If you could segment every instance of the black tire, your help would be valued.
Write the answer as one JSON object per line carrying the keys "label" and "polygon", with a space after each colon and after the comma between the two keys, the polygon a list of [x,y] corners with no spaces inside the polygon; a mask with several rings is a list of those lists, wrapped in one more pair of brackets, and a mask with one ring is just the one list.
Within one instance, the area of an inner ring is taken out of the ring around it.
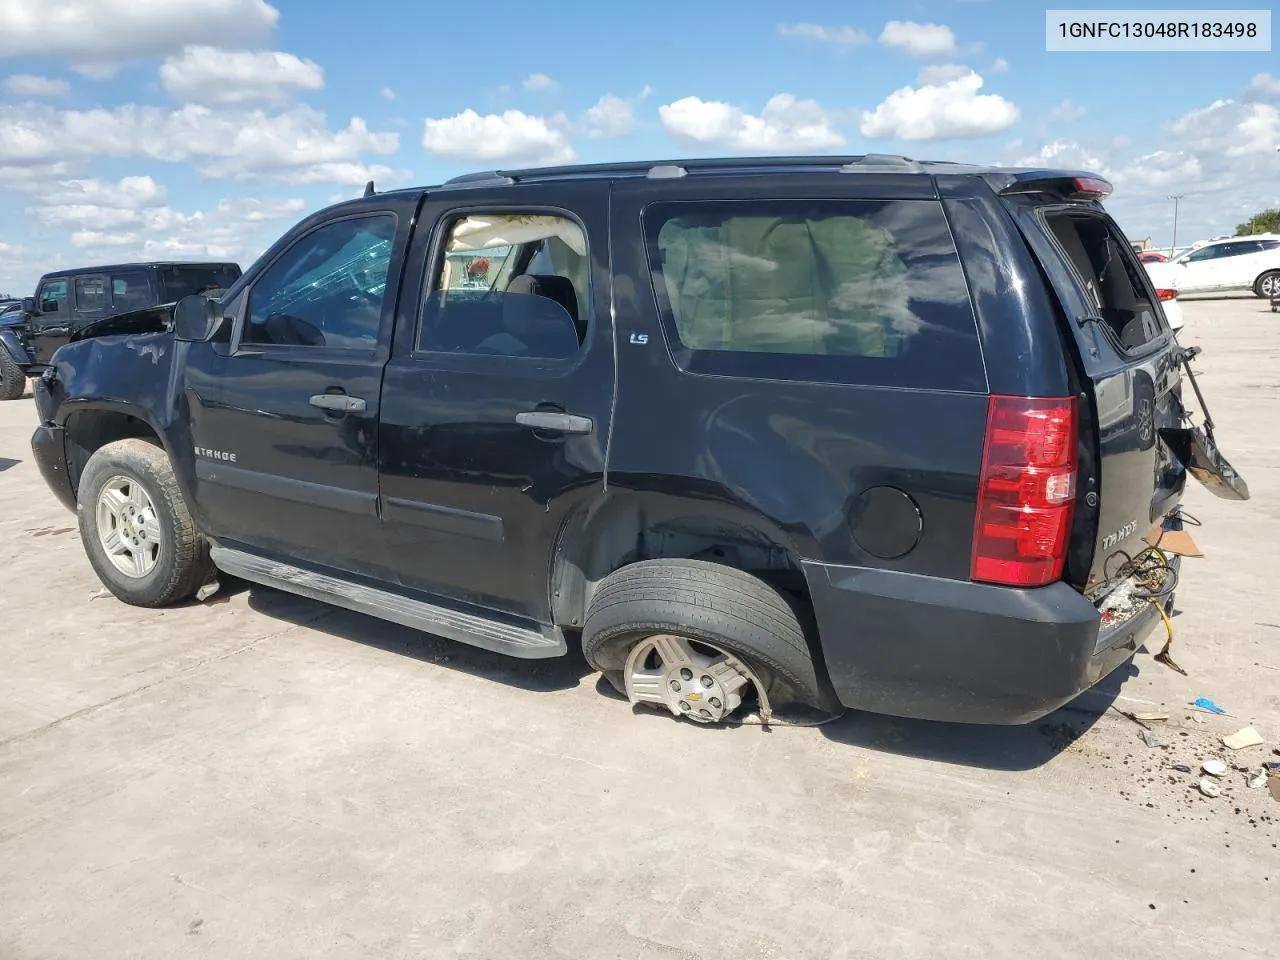
{"label": "black tire", "polygon": [[[1257,297],[1268,299],[1274,296],[1280,296],[1280,270],[1271,270],[1263,273],[1257,278],[1253,287],[1253,291]],[[1270,281],[1273,286],[1270,293],[1264,291],[1264,282]]]}
{"label": "black tire", "polygon": [[[179,489],[171,463],[162,448],[145,440],[133,438],[107,444],[91,455],[81,477],[78,492],[78,518],[81,537],[88,559],[105,587],[119,599],[131,605],[154,608],[172,604],[191,597],[214,574],[207,543],[196,527]],[[143,577],[132,577],[123,573],[112,563],[99,537],[97,505],[102,488],[117,477],[139,484],[152,503],[160,531],[160,544],[153,569]]]}
{"label": "black tire", "polygon": [[0,401],[18,400],[25,394],[27,378],[24,371],[14,360],[5,347],[0,346]]}
{"label": "black tire", "polygon": [[613,572],[600,583],[589,604],[582,634],[583,651],[589,663],[620,689],[627,654],[636,642],[659,633],[672,633],[720,647],[745,661],[763,681],[771,707],[802,705],[830,713],[842,710],[817,673],[797,613],[778,591],[753,575],[731,568],[696,560],[662,559],[638,562]]}

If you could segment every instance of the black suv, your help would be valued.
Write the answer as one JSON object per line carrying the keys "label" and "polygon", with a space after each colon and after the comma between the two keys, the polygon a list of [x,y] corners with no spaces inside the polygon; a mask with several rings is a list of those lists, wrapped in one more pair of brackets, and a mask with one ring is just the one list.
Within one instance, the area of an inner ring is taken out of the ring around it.
{"label": "black suv", "polygon": [[214,569],[520,658],[556,657],[576,648],[632,701],[705,722],[790,704],[962,721],[1021,723],[1055,709],[1132,657],[1177,583],[1177,563],[1147,542],[1175,523],[1187,468],[1223,497],[1247,499],[1248,489],[1182,408],[1182,382],[1190,367],[1129,244],[1098,202],[1111,188],[1089,173],[982,168],[874,156],[680,161],[487,173],[346,202],[308,217],[275,245],[218,301],[190,299],[177,305],[172,332],[91,338],[64,348],[35,388],[40,421],[32,446],[49,486],[78,516],[90,563],[121,600],[146,607],[174,603],[213,583]]}
{"label": "black suv", "polygon": [[40,373],[58,349],[88,327],[108,319],[176,302],[189,295],[227,288],[241,276],[241,268],[235,263],[154,262],[112,265],[51,272],[41,277],[35,297],[23,300],[21,318],[0,318],[0,401],[22,397],[27,377]]}

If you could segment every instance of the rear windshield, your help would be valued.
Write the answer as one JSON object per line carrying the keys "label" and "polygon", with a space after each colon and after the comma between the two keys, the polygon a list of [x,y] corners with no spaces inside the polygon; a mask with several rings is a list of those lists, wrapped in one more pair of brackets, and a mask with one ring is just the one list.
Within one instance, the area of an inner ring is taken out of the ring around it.
{"label": "rear windshield", "polygon": [[190,295],[210,290],[229,288],[241,275],[240,268],[234,264],[223,265],[173,266],[159,268],[158,275],[163,303],[173,302]]}
{"label": "rear windshield", "polygon": [[1044,220],[1078,274],[1085,294],[1097,316],[1103,320],[1123,348],[1130,351],[1138,350],[1159,337],[1167,327],[1160,309],[1149,298],[1139,274],[1142,269],[1136,262],[1126,243],[1105,217],[1081,211],[1059,210],[1044,213]]}
{"label": "rear windshield", "polygon": [[986,382],[973,312],[959,258],[940,205],[937,201],[772,200],[665,202],[647,207],[644,218],[655,291],[676,363],[692,372],[766,379],[781,379],[985,392]]}

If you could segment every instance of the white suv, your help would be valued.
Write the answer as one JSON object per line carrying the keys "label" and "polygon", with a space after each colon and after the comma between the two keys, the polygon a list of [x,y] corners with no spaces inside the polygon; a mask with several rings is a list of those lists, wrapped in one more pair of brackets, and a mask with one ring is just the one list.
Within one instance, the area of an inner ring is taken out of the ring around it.
{"label": "white suv", "polygon": [[1259,297],[1280,297],[1280,235],[1265,234],[1248,237],[1237,237],[1208,243],[1182,254],[1171,262],[1171,273],[1179,293],[1220,292],[1251,289]]}

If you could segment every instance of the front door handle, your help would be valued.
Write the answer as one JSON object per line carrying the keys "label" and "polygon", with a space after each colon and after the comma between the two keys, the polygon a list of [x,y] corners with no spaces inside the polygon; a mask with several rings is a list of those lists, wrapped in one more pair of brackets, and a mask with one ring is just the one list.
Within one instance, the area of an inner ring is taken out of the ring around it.
{"label": "front door handle", "polygon": [[321,394],[312,396],[309,401],[310,405],[330,412],[363,414],[366,409],[366,401],[362,398],[355,397],[344,394]]}
{"label": "front door handle", "polygon": [[590,418],[556,411],[528,411],[516,414],[516,423],[538,430],[569,434],[590,434],[594,428],[594,423]]}

